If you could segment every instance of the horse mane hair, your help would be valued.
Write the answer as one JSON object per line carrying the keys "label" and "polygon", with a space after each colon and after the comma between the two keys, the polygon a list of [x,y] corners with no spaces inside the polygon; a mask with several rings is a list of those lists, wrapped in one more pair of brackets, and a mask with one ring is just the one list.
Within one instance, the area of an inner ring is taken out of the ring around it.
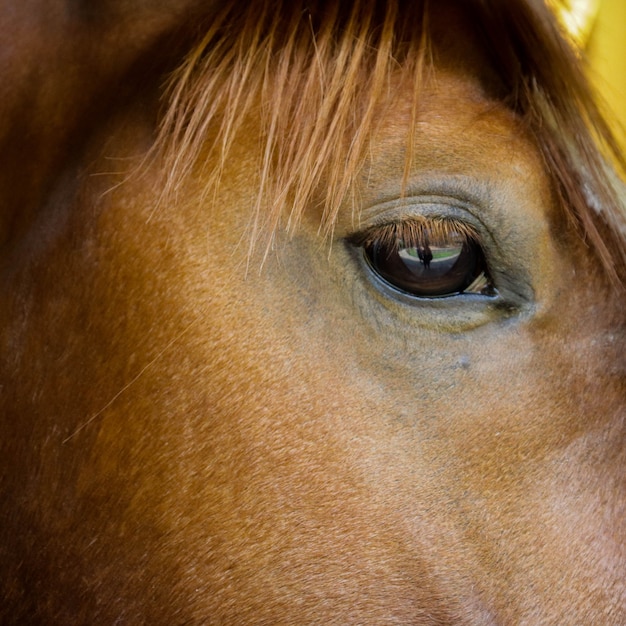
{"label": "horse mane hair", "polygon": [[[253,2],[226,1],[211,19],[201,37],[167,85],[167,105],[155,146],[168,173],[163,194],[171,197],[194,168],[201,166],[207,195],[217,188],[234,139],[251,117],[261,122],[260,146],[263,153],[252,233],[253,242],[263,230],[273,234],[290,206],[286,227],[293,232],[306,208],[314,203],[322,208],[321,230],[330,235],[341,203],[359,204],[353,196],[353,182],[366,161],[369,137],[375,128],[377,105],[387,97],[391,73],[408,81],[416,113],[420,82],[433,64],[433,50],[429,37],[429,0],[355,0],[351,3],[319,0],[260,0]],[[565,212],[571,216],[611,277],[622,284],[626,275],[626,214],[617,172],[626,172],[625,161],[594,96],[584,70],[584,61],[568,40],[542,0],[458,0],[454,3],[468,15],[477,40],[482,43],[499,82],[496,97],[517,115],[537,144]],[[405,183],[410,169],[410,150],[406,150]],[[411,142],[416,123],[414,118],[406,138]]]}

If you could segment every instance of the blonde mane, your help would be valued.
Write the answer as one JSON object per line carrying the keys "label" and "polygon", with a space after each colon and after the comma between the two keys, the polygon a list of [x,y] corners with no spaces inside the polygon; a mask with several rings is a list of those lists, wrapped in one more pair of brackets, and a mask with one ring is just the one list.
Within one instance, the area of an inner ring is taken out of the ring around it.
{"label": "blonde mane", "polygon": [[[313,204],[322,208],[321,232],[331,234],[340,204],[349,201],[357,208],[359,199],[351,197],[354,182],[366,160],[369,139],[376,126],[375,109],[388,93],[392,73],[410,84],[415,113],[422,79],[432,64],[429,31],[429,1],[356,0],[352,3],[286,0],[243,2],[229,1],[207,26],[204,35],[171,78],[167,91],[168,101],[155,147],[168,173],[163,197],[171,197],[195,167],[200,167],[207,195],[217,190],[234,139],[250,115],[260,120],[263,131],[259,139],[263,155],[252,236],[253,242],[261,231],[275,232],[288,205],[287,229],[293,232],[306,208]],[[458,4],[468,15],[500,81],[497,97],[518,115],[535,139],[566,213],[570,214],[614,281],[623,281],[626,274],[626,214],[607,161],[623,173],[626,164],[592,94],[578,54],[573,50],[544,3],[531,0],[465,0]],[[411,165],[408,149],[403,177],[406,182]],[[416,112],[406,138],[410,146],[415,126]]]}

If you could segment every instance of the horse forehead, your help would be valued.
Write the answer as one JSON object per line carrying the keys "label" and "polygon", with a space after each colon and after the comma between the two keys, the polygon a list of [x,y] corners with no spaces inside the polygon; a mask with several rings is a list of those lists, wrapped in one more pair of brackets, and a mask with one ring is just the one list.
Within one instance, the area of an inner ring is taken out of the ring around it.
{"label": "horse forehead", "polygon": [[437,157],[442,155],[441,146],[451,154],[456,153],[463,157],[469,149],[477,157],[481,151],[493,154],[493,150],[509,151],[514,143],[516,148],[523,148],[525,157],[534,161],[536,152],[515,114],[504,105],[488,96],[481,82],[476,76],[457,70],[452,70],[436,66],[419,87],[416,110],[411,97],[411,87],[400,83],[393,86],[391,99],[380,107],[378,128],[371,141],[372,148],[384,150],[386,146],[406,142],[413,115],[417,115],[413,147],[418,163],[424,154],[424,162],[432,161],[432,150],[437,148]]}

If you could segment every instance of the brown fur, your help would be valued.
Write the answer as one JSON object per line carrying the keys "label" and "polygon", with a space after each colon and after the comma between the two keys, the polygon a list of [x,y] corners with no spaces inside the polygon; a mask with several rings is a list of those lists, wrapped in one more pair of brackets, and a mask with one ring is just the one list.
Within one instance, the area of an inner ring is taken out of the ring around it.
{"label": "brown fur", "polygon": [[[0,355],[0,624],[413,624],[417,625],[590,624],[620,626],[626,622],[626,432],[625,312],[616,279],[624,269],[623,209],[604,163],[612,144],[578,64],[540,2],[471,0],[427,2],[211,2],[191,0],[32,2],[3,5],[1,148]],[[443,237],[452,226],[480,243],[499,295],[415,300],[390,294],[374,282],[360,248],[375,238],[419,237],[424,223]]]}

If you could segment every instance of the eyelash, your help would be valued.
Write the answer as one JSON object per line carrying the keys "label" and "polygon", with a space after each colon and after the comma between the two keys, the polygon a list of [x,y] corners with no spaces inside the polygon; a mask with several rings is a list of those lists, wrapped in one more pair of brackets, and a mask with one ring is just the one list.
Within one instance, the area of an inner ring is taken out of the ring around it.
{"label": "eyelash", "polygon": [[473,241],[482,248],[480,236],[474,228],[465,222],[454,218],[417,218],[413,217],[405,220],[395,221],[373,226],[362,232],[354,233],[348,237],[348,241],[358,247],[367,247],[376,244],[392,248],[398,246],[399,241],[406,247],[416,247],[422,245],[427,236],[432,243],[436,240],[445,240],[453,236],[460,236],[467,241]]}

